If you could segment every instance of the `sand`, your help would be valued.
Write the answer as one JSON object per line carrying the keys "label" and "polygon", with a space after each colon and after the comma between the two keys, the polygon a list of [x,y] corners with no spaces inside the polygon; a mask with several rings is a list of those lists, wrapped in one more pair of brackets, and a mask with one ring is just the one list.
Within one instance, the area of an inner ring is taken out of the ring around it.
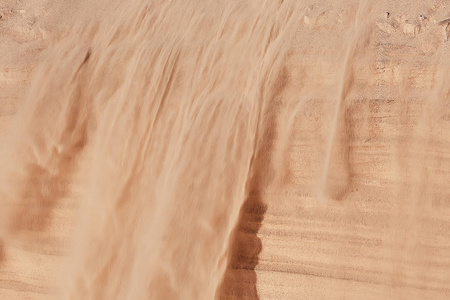
{"label": "sand", "polygon": [[0,299],[448,299],[450,274],[450,103],[450,3],[446,1],[252,1],[113,1],[99,0],[63,1],[2,1],[0,9]]}

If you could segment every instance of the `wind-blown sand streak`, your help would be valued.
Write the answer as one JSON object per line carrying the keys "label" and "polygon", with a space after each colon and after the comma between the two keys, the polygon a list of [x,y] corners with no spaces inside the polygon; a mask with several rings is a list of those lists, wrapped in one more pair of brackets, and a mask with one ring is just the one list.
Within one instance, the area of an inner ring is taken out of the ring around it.
{"label": "wind-blown sand streak", "polygon": [[404,299],[449,298],[447,282],[450,275],[447,230],[450,226],[448,196],[450,129],[448,35],[448,4],[440,0],[412,4],[406,1],[238,1],[60,1],[7,1],[0,8],[0,77],[0,297],[4,299]]}

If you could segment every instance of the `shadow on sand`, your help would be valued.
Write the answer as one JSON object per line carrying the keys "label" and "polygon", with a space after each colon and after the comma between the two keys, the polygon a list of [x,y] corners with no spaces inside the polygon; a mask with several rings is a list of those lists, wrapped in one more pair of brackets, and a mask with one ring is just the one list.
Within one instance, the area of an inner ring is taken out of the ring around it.
{"label": "shadow on sand", "polygon": [[240,216],[237,226],[232,238],[230,261],[225,274],[224,279],[219,291],[219,299],[259,299],[257,288],[257,277],[255,269],[259,261],[259,255],[262,250],[262,242],[258,235],[267,210],[267,206],[263,198],[266,189],[274,178],[275,171],[272,162],[272,157],[274,145],[277,137],[277,115],[279,111],[280,99],[279,97],[286,85],[288,80],[287,70],[283,70],[276,81],[272,91],[272,97],[264,111],[260,125],[261,130],[256,147],[256,151],[252,163],[251,176],[247,184],[248,195],[241,209]]}

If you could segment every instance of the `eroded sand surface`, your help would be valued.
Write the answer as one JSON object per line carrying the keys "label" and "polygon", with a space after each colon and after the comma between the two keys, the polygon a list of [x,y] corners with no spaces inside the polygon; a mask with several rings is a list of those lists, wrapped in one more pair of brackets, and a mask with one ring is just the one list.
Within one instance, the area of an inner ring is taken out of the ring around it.
{"label": "eroded sand surface", "polygon": [[448,299],[450,295],[450,3],[446,1],[309,1],[209,1],[2,0],[0,8],[0,299]]}

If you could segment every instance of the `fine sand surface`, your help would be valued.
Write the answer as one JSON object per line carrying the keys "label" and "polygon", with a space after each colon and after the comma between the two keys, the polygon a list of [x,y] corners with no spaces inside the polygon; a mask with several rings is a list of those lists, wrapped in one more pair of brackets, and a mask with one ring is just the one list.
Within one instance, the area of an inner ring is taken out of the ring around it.
{"label": "fine sand surface", "polygon": [[0,0],[0,299],[428,299],[450,299],[450,2],[446,0],[389,1],[233,0],[228,1],[144,0],[123,1],[115,0]]}

